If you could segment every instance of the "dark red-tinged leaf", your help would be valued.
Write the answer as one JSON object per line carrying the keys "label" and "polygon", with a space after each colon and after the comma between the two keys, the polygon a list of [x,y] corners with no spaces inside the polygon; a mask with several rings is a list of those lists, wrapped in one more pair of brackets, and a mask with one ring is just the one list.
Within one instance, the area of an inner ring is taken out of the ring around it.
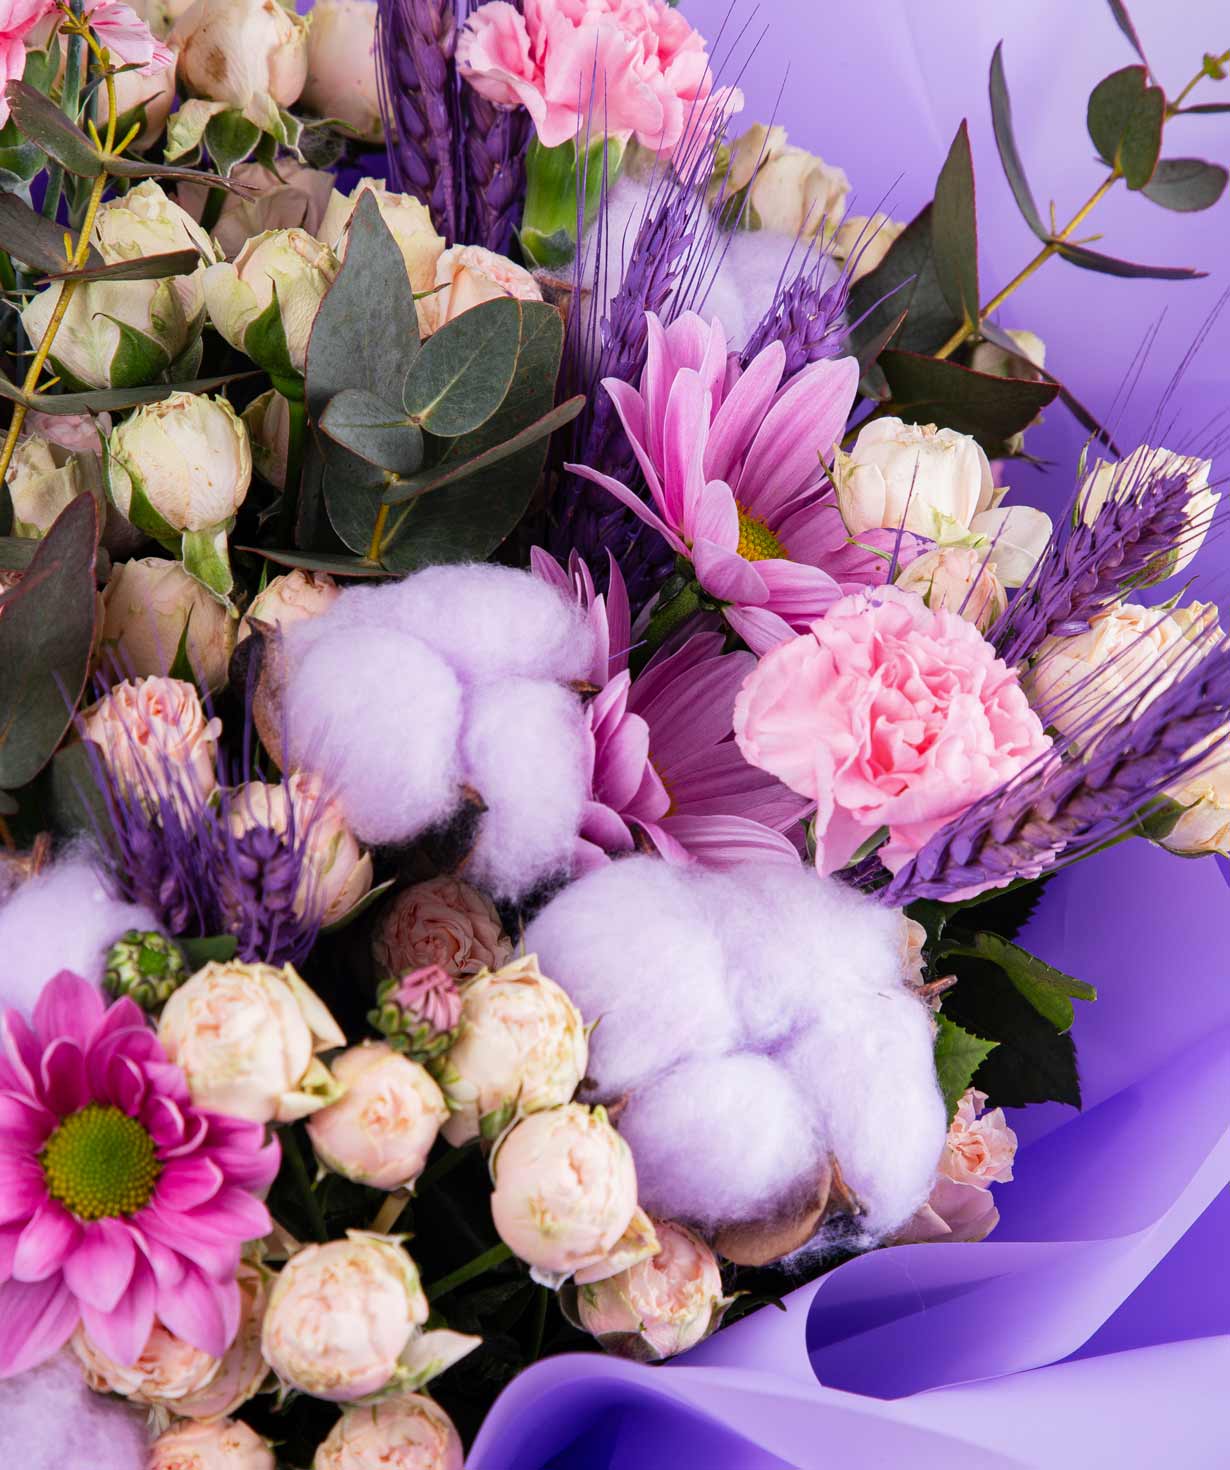
{"label": "dark red-tinged leaf", "polygon": [[1185,267],[1168,267],[1143,265],[1114,258],[1070,243],[1055,241],[1056,250],[1064,259],[1081,268],[1123,278],[1141,278],[1171,280],[1184,280],[1204,278],[1207,272]]}
{"label": "dark red-tinged leaf", "polygon": [[386,504],[398,504],[463,480],[488,469],[546,438],[577,417],[586,402],[584,395],[578,395],[561,404],[523,430],[493,447],[458,464],[444,462],[414,476],[399,480],[388,489],[383,498]]}
{"label": "dark red-tinged leaf", "polygon": [[[33,270],[52,272],[62,270],[65,263],[63,228],[36,212],[14,192],[0,193],[0,247]],[[98,252],[90,247],[91,264],[102,264]]]}
{"label": "dark red-tinged leaf", "polygon": [[1166,100],[1161,89],[1148,84],[1148,72],[1145,66],[1129,66],[1111,74],[1100,82],[1090,95],[1087,112],[1088,131],[1103,160],[1110,166],[1119,168],[1129,189],[1139,190],[1149,182],[1159,159]]}
{"label": "dark red-tinged leaf", "polygon": [[47,276],[37,284],[48,284],[54,281],[73,279],[81,283],[103,280],[112,281],[138,281],[162,279],[191,273],[200,265],[203,257],[196,249],[184,249],[131,260],[120,261],[109,265],[100,262],[78,271],[53,270],[46,266]]}
{"label": "dark red-tinged leaf", "polygon": [[256,376],[254,371],[177,383],[154,384],[126,389],[94,390],[72,394],[25,393],[0,373],[0,398],[23,404],[31,410],[52,415],[116,412],[162,400],[173,393],[208,394],[230,383]]}
{"label": "dark red-tinged leaf", "polygon": [[1210,208],[1221,198],[1230,175],[1224,167],[1194,157],[1159,160],[1153,176],[1141,192],[1154,203],[1176,212],[1195,212]]}
{"label": "dark red-tinged leaf", "polygon": [[880,355],[879,364],[891,389],[893,413],[910,423],[934,423],[973,435],[991,455],[1001,454],[1007,441],[1026,428],[1059,393],[1054,383],[1005,378],[977,372],[952,362],[890,348]]}
{"label": "dark red-tinged leaf", "polygon": [[86,682],[95,629],[96,609],[95,573],[98,515],[93,496],[82,494],[69,503],[43,539],[19,583],[0,598],[0,789],[18,789],[34,778],[49,761],[67,729]]}
{"label": "dark red-tinged leaf", "polygon": [[371,578],[389,577],[390,573],[386,569],[356,557],[348,557],[341,554],[304,552],[289,550],[280,550],[251,546],[242,546],[234,549],[261,557],[278,565],[312,571],[319,571],[342,577]]}
{"label": "dark red-tinged leaf", "polygon": [[1003,63],[1003,41],[996,46],[991,63],[989,87],[991,112],[996,143],[1003,168],[1019,210],[1032,231],[1042,240],[1049,239],[1049,233],[1040,215],[1020,157],[1013,128],[1011,102]]}
{"label": "dark red-tinged leaf", "polygon": [[906,319],[907,313],[901,312],[883,328],[860,346],[857,356],[861,374],[866,373],[897,334]]}
{"label": "dark red-tinged leaf", "polygon": [[955,316],[972,327],[979,320],[979,294],[975,186],[967,122],[962,120],[938,179],[932,209],[932,236],[937,280],[946,301]]}
{"label": "dark red-tinged leaf", "polygon": [[133,179],[154,178],[166,178],[187,182],[195,182],[207,187],[223,189],[247,199],[257,198],[260,190],[216,173],[161,163],[155,161],[108,154],[99,156],[99,160],[109,175]]}
{"label": "dark red-tinged leaf", "polygon": [[0,571],[21,571],[27,568],[41,543],[41,539],[10,536],[0,537]]}
{"label": "dark red-tinged leaf", "polygon": [[980,328],[980,335],[1019,359],[1045,380],[1058,386],[1058,398],[1072,414],[1078,423],[1105,445],[1116,458],[1121,457],[1121,453],[1110,434],[1087,408],[1056,378],[1043,368],[1039,368],[1022,354],[1013,338],[990,322],[984,320]]}
{"label": "dark red-tinged leaf", "polygon": [[27,83],[18,80],[8,82],[5,92],[12,116],[21,134],[59,162],[70,172],[86,178],[95,178],[102,170],[102,162],[91,141],[84,131],[75,125],[55,103]]}
{"label": "dark red-tinged leaf", "polygon": [[907,312],[897,345],[910,351],[933,352],[951,337],[962,323],[949,306],[936,276],[931,224],[932,206],[928,203],[895,241],[878,267],[856,282],[850,292],[850,318],[857,323],[851,334],[851,346],[857,353],[903,311]]}
{"label": "dark red-tinged leaf", "polygon": [[1135,28],[1125,5],[1121,0],[1108,0],[1109,7],[1117,25],[1121,31],[1129,41],[1136,53],[1147,66],[1147,59]]}

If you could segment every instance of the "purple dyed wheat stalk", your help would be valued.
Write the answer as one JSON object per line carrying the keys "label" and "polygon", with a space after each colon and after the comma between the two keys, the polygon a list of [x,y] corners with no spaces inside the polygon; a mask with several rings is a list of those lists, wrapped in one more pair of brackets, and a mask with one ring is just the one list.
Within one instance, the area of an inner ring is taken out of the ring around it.
{"label": "purple dyed wheat stalk", "polygon": [[[464,226],[466,243],[479,245],[502,254],[510,253],[524,200],[526,155],[533,131],[532,121],[524,110],[499,108],[462,81],[459,85],[464,147]],[[483,0],[461,0],[461,19],[467,18]],[[515,0],[515,9],[522,10],[522,0]]]}

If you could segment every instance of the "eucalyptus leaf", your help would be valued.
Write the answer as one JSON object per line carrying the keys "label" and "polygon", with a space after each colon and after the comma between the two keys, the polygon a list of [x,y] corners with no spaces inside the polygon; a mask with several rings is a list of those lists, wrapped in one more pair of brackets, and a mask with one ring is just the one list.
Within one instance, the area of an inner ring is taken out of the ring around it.
{"label": "eucalyptus leaf", "polygon": [[363,460],[399,476],[410,476],[417,472],[423,461],[423,433],[400,409],[390,406],[383,398],[364,389],[348,389],[331,399],[320,421],[320,429],[335,442]]}
{"label": "eucalyptus leaf", "polygon": [[967,123],[962,120],[936,184],[931,216],[933,247],[937,280],[946,301],[955,316],[971,327],[975,327],[979,319],[978,251],[974,178]]}
{"label": "eucalyptus leaf", "polygon": [[320,443],[323,456],[322,485],[323,497],[331,526],[342,543],[359,556],[365,556],[369,549],[384,495],[393,478],[386,472],[333,443],[322,439]]}
{"label": "eucalyptus leaf", "polygon": [[1116,459],[1122,457],[1121,452],[1109,432],[1083,403],[1078,400],[1062,382],[1044,368],[1040,368],[1021,353],[1019,346],[1011,336],[997,327],[992,322],[984,320],[979,327],[980,335],[1031,368],[1046,381],[1057,385],[1059,399],[1072,414],[1079,424],[1106,446]]}
{"label": "eucalyptus leaf", "polygon": [[1058,394],[1057,384],[1006,378],[973,371],[951,361],[927,357],[893,348],[882,353],[878,362],[891,388],[894,412],[909,423],[934,423],[973,435],[993,457],[1001,453],[1006,442],[1029,425]]}
{"label": "eucalyptus leaf", "polygon": [[1075,266],[1085,269],[1122,278],[1144,279],[1185,280],[1204,278],[1208,272],[1186,267],[1171,267],[1144,265],[1115,258],[1091,250],[1086,247],[1055,241],[1056,252]]}
{"label": "eucalyptus leaf", "polygon": [[39,284],[72,279],[82,284],[95,281],[138,281],[155,280],[190,274],[201,264],[203,258],[197,249],[185,249],[109,264],[98,263],[77,271],[53,270],[49,267],[43,267],[48,273]]}
{"label": "eucalyptus leaf", "polygon": [[1210,208],[1221,198],[1230,175],[1224,167],[1195,158],[1160,159],[1152,177],[1141,192],[1155,204],[1176,212],[1195,212]]}
{"label": "eucalyptus leaf", "polygon": [[475,431],[493,416],[505,399],[517,368],[521,328],[521,303],[510,297],[503,297],[481,304],[461,314],[436,332],[423,346],[406,374],[402,395],[404,410],[416,424],[436,437],[457,438]]}
{"label": "eucalyptus leaf", "polygon": [[[24,200],[14,193],[2,193],[0,197],[0,247],[15,259],[40,272],[59,272],[65,267],[65,233],[62,227],[33,210]],[[102,265],[102,257],[91,246],[89,255],[91,266]]]}
{"label": "eucalyptus leaf", "polygon": [[1208,103],[1195,105],[1180,109],[1180,113],[1184,115],[1193,114],[1202,114],[1206,115],[1230,113],[1230,103]]}
{"label": "eucalyptus leaf", "polygon": [[560,405],[528,427],[492,448],[459,463],[446,461],[409,478],[399,478],[383,496],[384,504],[399,504],[431,491],[435,491],[486,470],[546,438],[578,416],[586,401],[584,395],[577,395]]}
{"label": "eucalyptus leaf", "polygon": [[1147,67],[1134,65],[1113,73],[1098,84],[1090,95],[1087,111],[1088,131],[1103,160],[1110,166],[1120,169],[1129,189],[1140,190],[1150,180],[1159,159],[1165,110],[1165,96],[1159,87],[1149,85]]}
{"label": "eucalyptus leaf", "polygon": [[241,546],[238,550],[258,556],[281,566],[324,572],[341,577],[353,577],[365,579],[387,577],[388,573],[384,568],[358,558],[328,553],[282,550],[251,546]]}
{"label": "eucalyptus leaf", "polygon": [[1108,4],[1117,25],[1121,31],[1126,37],[1141,60],[1147,64],[1147,60],[1137,33],[1123,0],[1108,0]]}
{"label": "eucalyptus leaf", "polygon": [[23,571],[29,566],[41,543],[41,539],[5,535],[0,538],[0,571]]}
{"label": "eucalyptus leaf", "polygon": [[973,1080],[975,1073],[999,1043],[988,1041],[967,1031],[942,1013],[938,1018],[934,1052],[937,1077],[945,1103],[949,1120],[954,1116],[961,1099]]}
{"label": "eucalyptus leaf", "polygon": [[5,595],[0,623],[0,789],[18,789],[34,778],[50,759],[67,728],[85,686],[94,638],[96,613],[95,566],[99,514],[93,496],[82,495],[69,502],[40,543],[21,581]]}
{"label": "eucalyptus leaf", "polygon": [[852,333],[851,346],[858,353],[905,310],[907,317],[898,339],[898,347],[915,352],[934,352],[963,324],[947,303],[936,274],[932,238],[931,207],[929,203],[904,229],[878,267],[853,284],[850,293],[850,316],[860,324]]}
{"label": "eucalyptus leaf", "polygon": [[137,387],[95,390],[67,394],[25,393],[0,373],[0,398],[23,404],[30,410],[52,415],[73,415],[117,412],[162,400],[174,393],[209,394],[228,384],[254,376],[250,371],[182,382],[151,384]]}
{"label": "eucalyptus leaf", "polygon": [[13,119],[23,136],[57,161],[70,172],[85,178],[95,179],[103,170],[102,160],[86,133],[72,122],[57,105],[35,88],[19,79],[7,83],[5,91]]}
{"label": "eucalyptus leaf", "polygon": [[1006,177],[1020,212],[1032,231],[1042,240],[1047,240],[1050,233],[1044,224],[1026,176],[1017,145],[1013,125],[1011,101],[1006,79],[1003,58],[1003,41],[996,45],[991,62],[989,86],[991,113],[997,148]]}
{"label": "eucalyptus leaf", "polygon": [[224,189],[248,200],[258,197],[259,191],[254,187],[236,182],[219,174],[203,170],[169,165],[155,161],[107,154],[97,156],[109,175],[126,178],[164,178]]}

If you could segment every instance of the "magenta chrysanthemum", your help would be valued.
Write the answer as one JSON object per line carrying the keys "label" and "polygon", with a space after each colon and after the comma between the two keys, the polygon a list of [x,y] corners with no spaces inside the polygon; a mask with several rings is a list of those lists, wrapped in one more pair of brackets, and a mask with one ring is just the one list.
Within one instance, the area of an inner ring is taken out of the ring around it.
{"label": "magenta chrysanthemum", "polygon": [[0,1017],[0,1225],[0,1377],[19,1373],[48,1358],[67,1341],[79,1321],[102,1352],[125,1365],[135,1363],[157,1318],[174,1334],[210,1355],[221,1356],[237,1331],[241,1301],[235,1277],[243,1242],[268,1234],[272,1221],[259,1197],[278,1171],[279,1149],[259,1125],[195,1109],[180,1069],[170,1064],[140,1009],[127,997],[108,1007],[88,982],[64,970],[44,987],[30,1022],[13,1009]]}
{"label": "magenta chrysanthemum", "polygon": [[604,379],[649,488],[652,506],[627,486],[592,467],[571,464],[566,468],[606,489],[662,535],[675,553],[691,562],[701,589],[725,606],[725,618],[755,652],[762,653],[817,619],[846,591],[884,580],[884,561],[863,548],[852,546],[826,479],[825,464],[840,439],[857,390],[858,366],[853,358],[816,361],[783,385],[787,353],[780,342],[772,342],[743,369],[729,355],[723,325],[686,312],[668,327],[648,312],[648,358],[639,389],[616,379]]}

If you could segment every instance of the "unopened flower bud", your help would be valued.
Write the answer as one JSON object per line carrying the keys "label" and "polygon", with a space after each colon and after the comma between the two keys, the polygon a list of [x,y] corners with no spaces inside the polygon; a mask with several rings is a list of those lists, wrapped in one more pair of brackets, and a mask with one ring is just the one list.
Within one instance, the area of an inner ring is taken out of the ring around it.
{"label": "unopened flower bud", "polygon": [[427,335],[436,329],[437,309],[431,296],[421,294],[433,292],[436,284],[436,266],[445,248],[445,240],[437,233],[429,209],[415,196],[389,191],[382,180],[362,179],[347,196],[335,191],[326,210],[319,232],[321,238],[344,260],[348,246],[351,219],[363,194],[370,194],[377,204],[382,219],[402,254],[411,288],[420,298],[416,304],[421,334]]}
{"label": "unopened flower bud", "polygon": [[428,1063],[444,1055],[457,1039],[462,1011],[461,997],[453,978],[438,966],[430,966],[382,982],[377,992],[378,1007],[368,1014],[370,1023],[388,1038],[391,1046],[421,1063]]}
{"label": "unopened flower bud", "polygon": [[188,971],[181,952],[173,940],[155,931],[129,930],[111,946],[105,961],[104,986],[113,997],[128,996],[149,1013],[155,1013],[188,977]]}
{"label": "unopened flower bud", "polygon": [[347,1408],[315,1453],[311,1470],[372,1470],[376,1466],[388,1466],[390,1470],[463,1470],[464,1450],[454,1425],[442,1408],[424,1395],[400,1394],[371,1408]]}
{"label": "unopened flower bud", "polygon": [[115,563],[103,593],[102,655],[104,667],[111,663],[121,674],[164,676],[170,673],[182,643],[187,663],[200,685],[214,691],[225,685],[237,627],[237,616],[188,573],[180,562],[157,557]]}
{"label": "unopened flower bud", "polygon": [[916,558],[899,574],[896,585],[921,596],[926,605],[934,611],[945,610],[958,614],[985,633],[1007,608],[1007,594],[996,570],[990,547],[943,546]]}
{"label": "unopened flower bud", "polygon": [[98,453],[99,445],[95,437],[94,452],[77,453],[39,434],[27,434],[18,441],[7,476],[13,514],[12,529],[14,535],[35,539],[45,535],[63,509],[81,493],[91,493],[102,504],[102,487]]}
{"label": "unopened flower bud", "polygon": [[312,21],[308,36],[308,76],[302,99],[306,106],[323,117],[337,118],[365,142],[382,143],[384,134],[381,114],[375,53],[376,5],[373,0],[317,0],[312,11]]}
{"label": "unopened flower bud", "polygon": [[299,98],[307,78],[307,21],[275,0],[199,0],[177,20],[169,39],[179,53],[178,72],[181,91],[239,110],[255,126],[268,130],[278,126],[280,109],[288,108]]}
{"label": "unopened flower bud", "polygon": [[341,593],[335,581],[326,574],[296,569],[288,573],[274,577],[253,600],[239,626],[238,641],[242,642],[251,632],[252,620],[281,630],[325,613]]}
{"label": "unopened flower bud", "polygon": [[204,1422],[180,1421],[157,1438],[150,1447],[148,1470],[276,1470],[276,1461],[270,1445],[243,1421],[223,1418]]}

